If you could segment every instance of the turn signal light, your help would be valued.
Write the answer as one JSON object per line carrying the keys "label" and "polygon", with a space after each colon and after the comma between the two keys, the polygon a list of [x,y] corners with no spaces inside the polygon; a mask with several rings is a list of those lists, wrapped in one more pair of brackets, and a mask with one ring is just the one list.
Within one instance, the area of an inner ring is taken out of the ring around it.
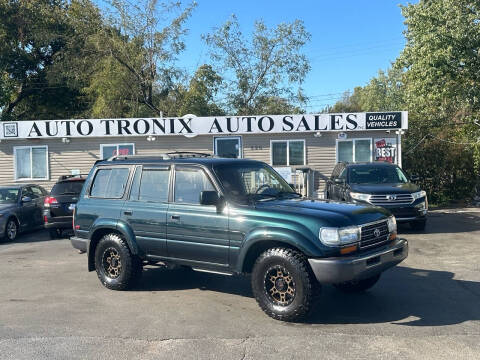
{"label": "turn signal light", "polygon": [[394,240],[396,239],[397,235],[397,233],[396,232],[392,232],[389,237],[389,239],[393,241]]}
{"label": "turn signal light", "polygon": [[48,197],[45,197],[44,203],[44,207],[48,208],[52,204],[57,204],[58,202],[56,198],[54,197],[46,196]]}
{"label": "turn signal light", "polygon": [[353,252],[357,250],[357,245],[355,245],[346,247],[340,249],[340,252],[342,255],[347,254]]}

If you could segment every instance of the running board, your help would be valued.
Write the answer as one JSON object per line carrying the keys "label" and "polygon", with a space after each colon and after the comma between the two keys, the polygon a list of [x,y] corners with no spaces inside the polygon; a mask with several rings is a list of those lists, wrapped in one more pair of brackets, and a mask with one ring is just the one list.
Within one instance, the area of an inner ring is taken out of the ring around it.
{"label": "running board", "polygon": [[210,273],[222,275],[231,276],[234,274],[228,272],[224,272],[212,270],[210,270],[199,268],[192,267],[193,270],[200,272]]}

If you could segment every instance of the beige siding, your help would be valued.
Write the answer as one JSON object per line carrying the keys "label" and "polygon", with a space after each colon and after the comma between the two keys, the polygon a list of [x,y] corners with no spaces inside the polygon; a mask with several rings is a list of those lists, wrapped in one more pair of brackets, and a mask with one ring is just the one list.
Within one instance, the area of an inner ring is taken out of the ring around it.
{"label": "beige siding", "polygon": [[[30,146],[47,145],[49,153],[49,180],[45,181],[38,180],[32,181],[50,189],[61,174],[70,174],[71,170],[78,169],[83,173],[88,173],[94,162],[101,158],[100,149],[100,144],[134,143],[136,154],[141,155],[153,155],[173,151],[192,151],[213,153],[213,136],[202,135],[192,138],[186,138],[182,136],[158,136],[156,141],[148,142],[145,137],[105,138],[72,138],[69,144],[62,143],[61,139],[39,140],[9,140],[0,142],[0,185],[15,183],[14,176],[14,161],[13,150],[15,146]],[[312,134],[295,135],[279,134],[270,134],[242,135],[243,157],[271,163],[270,154],[270,140],[283,140],[304,139],[306,147],[306,165],[314,170],[315,188],[318,193],[322,193],[324,184],[319,174],[329,176],[335,164],[336,158],[336,145],[337,133],[322,133],[322,137],[316,137]],[[349,138],[372,138],[384,136],[394,137],[383,132],[374,132],[364,132],[348,133]]]}

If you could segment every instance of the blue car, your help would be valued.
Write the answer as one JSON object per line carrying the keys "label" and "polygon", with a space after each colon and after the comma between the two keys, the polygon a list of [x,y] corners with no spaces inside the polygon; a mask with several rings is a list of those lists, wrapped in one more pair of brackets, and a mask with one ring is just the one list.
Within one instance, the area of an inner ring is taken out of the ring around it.
{"label": "blue car", "polygon": [[43,227],[43,207],[44,199],[48,192],[43,187],[32,184],[17,185],[5,186],[0,187],[0,230],[1,238],[6,241],[14,241],[19,233]]}

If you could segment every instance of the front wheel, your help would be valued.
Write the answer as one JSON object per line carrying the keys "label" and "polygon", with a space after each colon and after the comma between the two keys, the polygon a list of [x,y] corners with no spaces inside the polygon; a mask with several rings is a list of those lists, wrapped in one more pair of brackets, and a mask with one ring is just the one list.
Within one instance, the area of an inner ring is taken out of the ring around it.
{"label": "front wheel", "polygon": [[117,234],[112,233],[104,236],[100,241],[95,250],[95,266],[98,278],[105,287],[114,290],[125,290],[133,286],[140,279],[142,272],[142,264],[139,258],[131,254],[125,240]]}
{"label": "front wheel", "polygon": [[253,268],[251,280],[253,293],[259,305],[264,312],[271,317],[278,320],[291,321],[297,321],[303,319],[310,311],[320,286],[311,272],[304,256],[299,252],[291,249],[283,248],[273,248],[267,250],[258,257]]}
{"label": "front wheel", "polygon": [[6,225],[5,229],[4,238],[8,241],[14,241],[16,238],[18,234],[18,226],[15,220],[13,219],[9,219]]}
{"label": "front wheel", "polygon": [[354,293],[363,292],[369,289],[375,285],[378,281],[380,277],[380,274],[379,274],[372,277],[366,279],[353,281],[350,281],[342,283],[334,284],[335,287],[344,292],[350,293]]}

